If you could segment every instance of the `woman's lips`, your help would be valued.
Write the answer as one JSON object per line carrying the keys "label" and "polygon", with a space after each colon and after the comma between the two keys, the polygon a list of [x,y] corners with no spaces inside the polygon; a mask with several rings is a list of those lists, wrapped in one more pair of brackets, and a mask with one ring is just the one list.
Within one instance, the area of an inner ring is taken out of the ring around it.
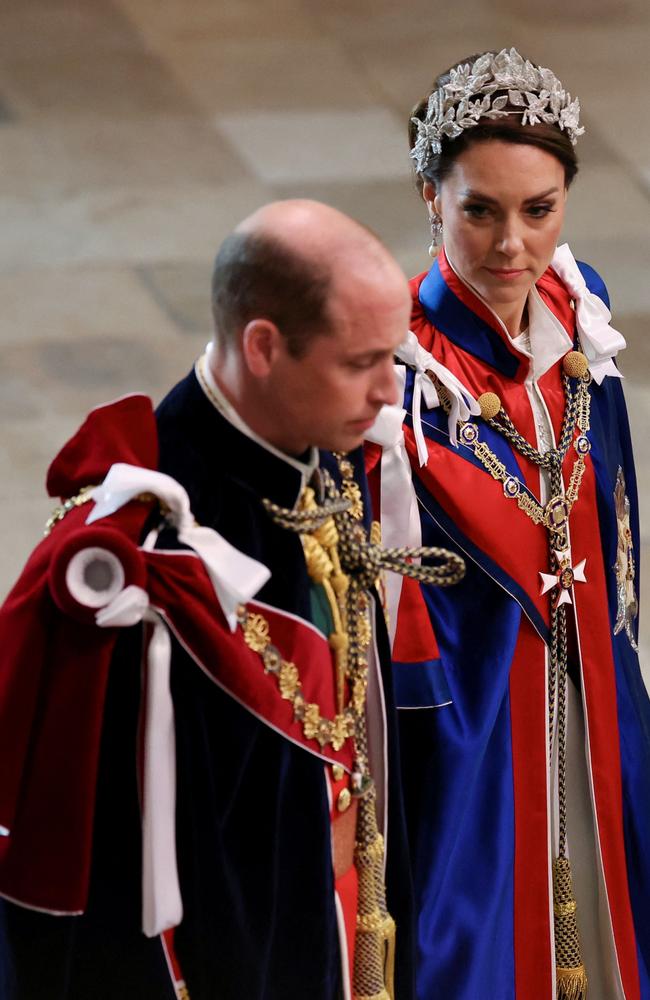
{"label": "woman's lips", "polygon": [[525,269],[492,268],[488,267],[485,269],[492,275],[502,280],[513,280],[525,273]]}

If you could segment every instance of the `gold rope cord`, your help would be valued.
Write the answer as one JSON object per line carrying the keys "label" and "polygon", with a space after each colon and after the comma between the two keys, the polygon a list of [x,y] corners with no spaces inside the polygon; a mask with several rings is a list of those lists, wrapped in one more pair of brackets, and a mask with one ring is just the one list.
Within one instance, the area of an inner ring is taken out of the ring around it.
{"label": "gold rope cord", "polygon": [[[479,440],[477,427],[471,423],[461,425],[461,441],[471,449],[490,475],[503,483],[505,496],[516,500],[519,507],[537,524],[542,523],[548,532],[551,571],[559,571],[562,555],[569,550],[568,523],[572,507],[577,501],[585,469],[585,454],[590,448],[585,436],[590,427],[590,375],[587,369],[577,377],[577,389],[572,393],[569,375],[564,374],[565,412],[558,447],[542,454],[520,435],[500,405],[495,415],[485,419],[489,425],[500,433],[522,454],[549,474],[551,498],[545,507],[531,495],[517,478],[510,475],[485,442]],[[553,862],[554,927],[557,1000],[586,1000],[588,981],[582,957],[570,862],[567,856],[566,741],[567,666],[568,662],[566,604],[561,605],[551,596],[551,628],[549,686],[549,753],[552,757],[555,727],[557,721],[559,829],[558,855]],[[572,440],[577,454],[566,491],[562,482],[562,464]],[[444,391],[440,397],[445,404]],[[576,430],[580,436],[574,441]]]}

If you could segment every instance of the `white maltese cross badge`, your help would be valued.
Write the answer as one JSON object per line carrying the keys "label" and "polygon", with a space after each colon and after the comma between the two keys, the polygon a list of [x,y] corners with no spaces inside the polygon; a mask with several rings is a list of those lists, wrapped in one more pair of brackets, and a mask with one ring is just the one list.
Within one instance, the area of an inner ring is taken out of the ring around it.
{"label": "white maltese cross badge", "polygon": [[559,592],[554,596],[555,608],[565,603],[573,604],[570,591],[575,583],[586,583],[585,569],[586,558],[575,566],[571,565],[570,553],[557,551],[555,555],[558,566],[556,572],[552,574],[541,572],[542,586],[540,593],[543,595],[557,587]]}

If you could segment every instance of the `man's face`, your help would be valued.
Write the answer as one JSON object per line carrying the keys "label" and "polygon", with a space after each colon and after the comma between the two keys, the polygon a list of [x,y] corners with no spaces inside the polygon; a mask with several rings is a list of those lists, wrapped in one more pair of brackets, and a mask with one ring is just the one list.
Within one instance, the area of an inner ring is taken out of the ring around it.
{"label": "man's face", "polygon": [[393,367],[393,351],[405,337],[409,326],[410,302],[406,283],[391,273],[387,287],[345,282],[331,301],[329,311],[333,320],[331,333],[313,337],[303,357],[293,358],[283,344],[275,361],[267,386],[269,390],[267,400],[274,409],[272,416],[274,443],[288,453],[299,454],[312,445],[328,450],[349,451],[359,446],[382,406],[395,403],[397,396]]}

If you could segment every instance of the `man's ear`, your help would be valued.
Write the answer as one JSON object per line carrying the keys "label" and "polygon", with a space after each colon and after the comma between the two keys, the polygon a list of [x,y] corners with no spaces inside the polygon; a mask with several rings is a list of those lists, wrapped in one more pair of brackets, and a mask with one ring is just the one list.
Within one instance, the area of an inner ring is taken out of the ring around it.
{"label": "man's ear", "polygon": [[243,330],[242,339],[242,352],[245,364],[252,375],[258,378],[264,378],[268,376],[282,348],[283,342],[282,335],[276,325],[267,319],[255,319],[250,321]]}

